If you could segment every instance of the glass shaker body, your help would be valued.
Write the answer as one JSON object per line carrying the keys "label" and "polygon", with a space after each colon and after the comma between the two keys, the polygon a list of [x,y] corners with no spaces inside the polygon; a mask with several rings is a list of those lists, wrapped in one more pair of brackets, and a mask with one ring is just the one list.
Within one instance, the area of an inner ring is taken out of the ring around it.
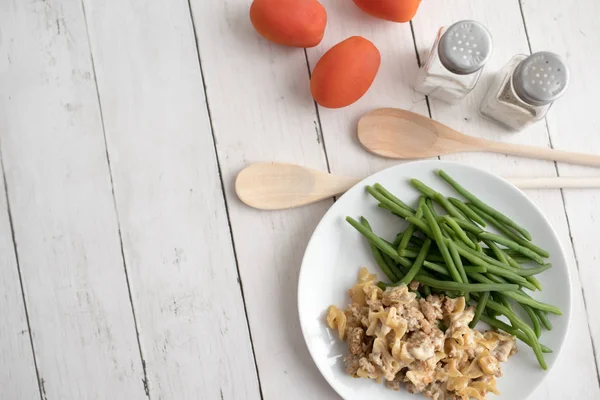
{"label": "glass shaker body", "polygon": [[491,36],[484,26],[474,21],[460,21],[447,28],[443,27],[439,29],[432,48],[424,64],[419,70],[416,83],[414,89],[419,93],[442,100],[449,103],[455,103],[461,100],[474,89],[479,79],[485,63],[488,59],[492,49]]}
{"label": "glass shaker body", "polygon": [[486,117],[513,131],[521,130],[531,124],[544,118],[554,101],[562,95],[568,83],[569,76],[568,69],[560,57],[552,53],[542,52],[530,56],[522,54],[515,55],[501,70],[494,78],[480,106],[480,113]]}

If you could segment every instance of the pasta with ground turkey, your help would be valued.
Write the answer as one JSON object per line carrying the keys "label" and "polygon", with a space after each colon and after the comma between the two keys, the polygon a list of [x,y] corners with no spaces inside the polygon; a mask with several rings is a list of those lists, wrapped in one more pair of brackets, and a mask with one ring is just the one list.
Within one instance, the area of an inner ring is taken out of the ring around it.
{"label": "pasta with ground turkey", "polygon": [[[403,385],[410,393],[422,393],[434,400],[484,400],[489,392],[498,394],[496,379],[502,375],[500,364],[517,352],[515,337],[494,331],[480,332],[468,327],[474,316],[473,307],[467,307],[463,297],[453,298],[441,295],[433,295],[420,299],[405,285],[380,289],[376,284],[377,277],[365,268],[361,268],[358,275],[358,281],[348,292],[352,302],[345,310],[330,305],[327,315],[327,322],[330,328],[336,331],[339,338],[347,342],[349,353],[344,359],[347,373],[355,377],[366,378],[385,383],[387,387],[398,391]],[[447,327],[444,332],[439,327]]]}

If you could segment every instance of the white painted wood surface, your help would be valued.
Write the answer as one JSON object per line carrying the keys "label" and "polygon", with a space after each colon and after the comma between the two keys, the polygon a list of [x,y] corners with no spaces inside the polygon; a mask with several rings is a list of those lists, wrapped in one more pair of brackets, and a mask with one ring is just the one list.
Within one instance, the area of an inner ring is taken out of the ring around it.
{"label": "white painted wood surface", "polygon": [[[0,326],[0,381],[2,385],[0,391],[1,397],[23,400],[40,397],[39,391],[27,317],[24,305],[18,268],[12,236],[12,231],[9,216],[3,179],[0,188],[0,283],[1,287],[0,300],[0,310],[2,310],[2,322]],[[0,162],[0,173],[2,173],[2,166]]]}
{"label": "white painted wood surface", "polygon": [[217,166],[189,8],[186,2],[142,2],[121,0],[100,2],[84,1],[101,106],[125,257],[151,399],[195,399],[199,398],[260,399],[255,366]]}
{"label": "white painted wood surface", "polygon": [[[14,237],[30,324],[42,398],[55,399],[107,399],[119,394],[122,398],[145,399],[142,368],[121,254],[113,199],[87,34],[81,2],[50,0],[42,2],[4,2],[1,8],[2,44],[1,95],[2,125],[0,136],[10,210],[14,226]],[[13,398],[13,393],[2,393],[1,398]],[[30,348],[18,357],[30,357]],[[22,386],[23,394],[32,389]]]}
{"label": "white painted wood surface", "polygon": [[[1,399],[322,399],[337,398],[315,368],[304,345],[297,320],[296,293],[298,269],[307,239],[332,200],[289,211],[261,212],[244,206],[233,193],[234,175],[250,162],[273,161],[296,163],[342,175],[363,176],[395,163],[364,153],[355,139],[355,124],[361,113],[380,106],[401,107],[433,117],[470,135],[518,143],[600,153],[595,91],[599,91],[600,38],[594,28],[600,5],[588,0],[568,8],[559,0],[470,0],[426,0],[411,25],[380,21],[363,14],[348,0],[322,0],[330,15],[325,40],[313,50],[289,49],[267,43],[254,32],[247,16],[250,0],[182,0],[160,2],[133,0],[5,1],[0,6],[0,153],[8,190],[0,189],[0,361]],[[569,256],[574,288],[573,324],[561,360],[531,399],[600,398],[597,369],[600,317],[592,305],[599,300],[598,250],[600,191],[527,191],[549,218]],[[573,72],[571,88],[552,109],[546,122],[512,135],[477,116],[477,107],[491,75],[515,53],[527,53],[531,50],[552,50],[565,56]],[[415,47],[423,60],[438,27],[466,17],[480,20],[491,29],[496,47],[479,86],[460,106],[427,101],[409,88],[418,67]],[[351,35],[362,35],[375,42],[382,54],[382,67],[371,90],[357,103],[340,111],[315,107],[308,90],[309,70],[329,47]],[[507,176],[600,175],[596,170],[503,156],[471,154],[447,157]],[[14,242],[9,217],[14,224]]]}

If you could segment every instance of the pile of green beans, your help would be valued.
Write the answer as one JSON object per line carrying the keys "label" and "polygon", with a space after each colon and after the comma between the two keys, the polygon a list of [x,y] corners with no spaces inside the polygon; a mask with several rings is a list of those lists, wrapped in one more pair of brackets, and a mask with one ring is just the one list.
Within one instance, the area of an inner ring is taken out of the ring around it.
{"label": "pile of green beans", "polygon": [[[538,342],[542,329],[551,330],[552,326],[547,314],[561,315],[561,311],[556,307],[536,300],[524,290],[542,290],[541,283],[534,277],[552,267],[546,260],[550,256],[547,251],[534,244],[530,233],[507,216],[483,202],[443,171],[438,169],[437,174],[463,198],[446,197],[415,178],[410,181],[414,188],[421,193],[416,209],[411,207],[379,184],[367,186],[366,191],[379,202],[378,206],[407,221],[408,227],[396,235],[392,242],[377,235],[363,216],[358,222],[349,216],[345,219],[367,239],[375,261],[390,282],[379,282],[378,286],[384,289],[391,286],[407,285],[414,281],[420,284],[416,291],[419,297],[425,297],[432,293],[441,293],[452,297],[464,296],[466,301],[475,306],[475,317],[469,326],[473,327],[481,320],[493,328],[511,334],[532,348],[541,367],[547,369],[543,354],[552,351]],[[514,311],[513,306],[521,307],[528,318],[530,324],[521,319]],[[437,205],[447,213],[440,216],[433,204]],[[487,232],[487,227],[494,227],[499,233]],[[509,323],[498,320],[499,315],[505,317]]]}

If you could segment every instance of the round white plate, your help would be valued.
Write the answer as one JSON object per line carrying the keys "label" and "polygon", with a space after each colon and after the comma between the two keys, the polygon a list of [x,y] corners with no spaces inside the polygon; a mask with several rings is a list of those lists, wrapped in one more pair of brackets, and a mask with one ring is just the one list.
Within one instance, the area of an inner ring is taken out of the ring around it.
{"label": "round white plate", "polygon": [[[340,198],[325,215],[315,230],[305,252],[299,278],[298,301],[300,321],[304,337],[313,360],[329,384],[346,400],[376,399],[381,400],[415,399],[415,396],[405,391],[396,392],[370,380],[353,378],[345,373],[343,358],[348,353],[346,343],[339,340],[326,324],[325,317],[328,306],[334,304],[343,309],[350,301],[346,291],[356,282],[359,267],[364,266],[383,277],[375,263],[365,239],[344,220],[347,215],[357,219],[362,215],[366,217],[379,235],[391,239],[406,223],[377,206],[377,202],[365,190],[365,186],[380,183],[408,204],[416,204],[419,193],[407,182],[411,178],[417,178],[445,195],[459,197],[434,171],[441,168],[485,202],[512,218],[531,232],[534,242],[550,252],[552,268],[538,276],[545,290],[532,293],[536,299],[558,306],[564,312],[562,316],[549,316],[554,327],[553,331],[543,331],[540,342],[554,350],[553,354],[544,355],[550,369],[559,355],[569,325],[571,310],[570,291],[570,278],[564,253],[557,237],[549,223],[536,206],[519,190],[499,177],[472,167],[444,161],[419,161],[399,165],[377,173],[359,183]],[[504,376],[497,380],[501,395],[489,397],[514,400],[525,399],[549,373],[539,368],[532,350],[518,340],[519,352],[503,365]],[[485,329],[486,325],[480,324],[477,329]]]}

